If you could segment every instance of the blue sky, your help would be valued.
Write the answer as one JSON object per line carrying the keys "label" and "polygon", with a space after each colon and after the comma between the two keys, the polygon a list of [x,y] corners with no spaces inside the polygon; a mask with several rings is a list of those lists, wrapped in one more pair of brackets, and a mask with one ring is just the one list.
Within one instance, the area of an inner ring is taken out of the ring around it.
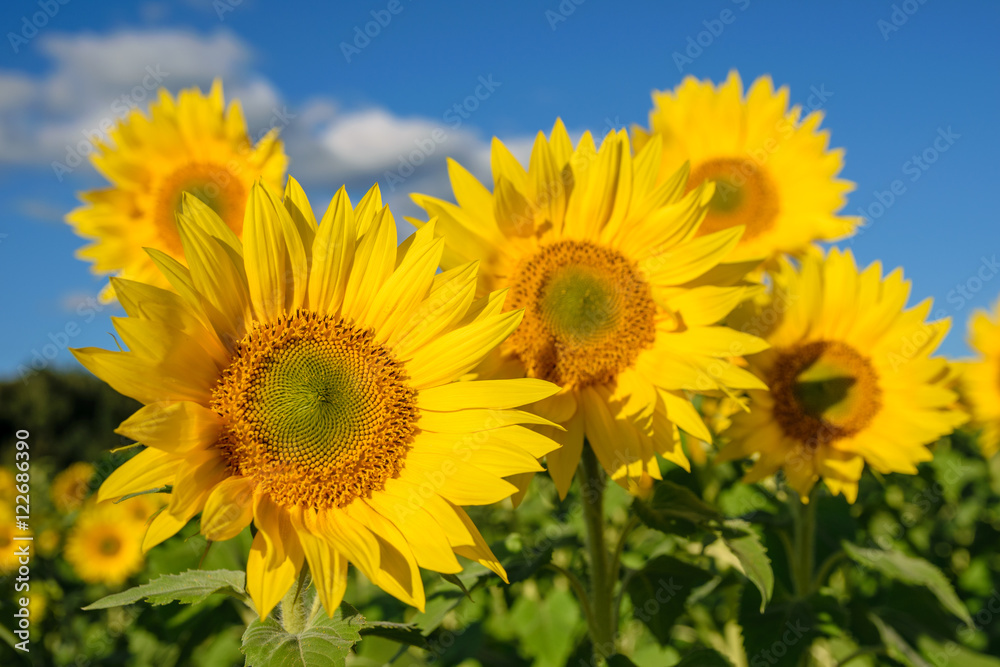
{"label": "blue sky", "polygon": [[[746,81],[767,73],[790,88],[793,103],[820,102],[835,146],[847,148],[844,177],[858,183],[846,211],[867,210],[873,224],[849,244],[863,265],[880,258],[887,267],[902,266],[913,281],[913,301],[934,296],[935,312],[955,319],[944,353],[965,355],[964,326],[974,309],[991,305],[1000,293],[1000,233],[994,200],[1000,169],[1000,133],[997,128],[1000,5],[994,2],[884,1],[809,3],[720,0],[692,3],[579,1],[433,4],[410,0],[339,3],[265,3],[261,0],[190,0],[178,3],[6,0],[0,10],[0,180],[0,276],[4,314],[0,324],[0,376],[11,376],[30,362],[69,366],[75,364],[65,345],[113,347],[109,306],[97,310],[94,298],[103,283],[71,255],[83,243],[59,219],[74,206],[76,192],[103,184],[88,164],[57,175],[55,168],[100,120],[115,117],[115,100],[141,98],[141,80],[152,70],[171,91],[223,76],[228,97],[243,98],[252,134],[282,124],[294,174],[321,205],[342,182],[358,193],[378,179],[399,215],[414,212],[404,196],[409,189],[447,195],[443,156],[452,155],[486,175],[489,138],[498,135],[524,156],[533,136],[561,116],[573,133],[646,123],[652,89],[672,88],[687,74],[719,80],[736,68]],[[445,132],[430,158],[400,185],[388,183],[387,173],[399,173],[399,160],[439,127]],[[465,119],[450,110],[486,80],[492,90]],[[379,17],[384,24],[366,44],[355,33]]]}

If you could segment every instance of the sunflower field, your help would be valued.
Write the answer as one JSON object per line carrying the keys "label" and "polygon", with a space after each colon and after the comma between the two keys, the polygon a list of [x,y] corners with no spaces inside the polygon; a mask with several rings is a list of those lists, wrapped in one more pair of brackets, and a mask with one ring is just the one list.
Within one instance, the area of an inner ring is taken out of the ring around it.
{"label": "sunflower field", "polygon": [[[23,367],[0,385],[0,663],[63,666],[456,667],[1000,667],[1000,291],[979,274],[994,306],[953,317],[918,290],[907,267],[862,259],[855,243],[873,223],[849,202],[856,185],[844,176],[846,157],[821,109],[801,104],[783,81],[729,70],[723,77],[669,76],[655,82],[648,113],[597,132],[572,130],[559,114],[521,142],[493,138],[478,159],[442,143],[443,181],[420,181],[402,202],[392,177],[330,184],[332,197],[306,193],[322,166],[295,158],[302,146],[277,123],[258,133],[246,119],[254,88],[229,86],[223,72],[207,85],[157,85],[117,117],[86,157],[102,181],[59,213],[61,228],[75,234],[75,254],[51,261],[84,265],[94,276],[101,344],[65,345],[75,363]],[[396,0],[370,12],[376,27],[338,48],[349,64],[407,7]],[[704,28],[716,38],[751,2],[736,0]],[[547,21],[554,31],[583,5],[566,0]],[[941,350],[949,333],[969,341],[962,359]],[[954,142],[950,125],[934,141],[936,157]],[[480,76],[473,101],[500,84]],[[673,57],[679,72],[693,59],[691,47]],[[358,140],[350,133],[324,139],[339,146]],[[237,4],[213,4],[221,21]]]}

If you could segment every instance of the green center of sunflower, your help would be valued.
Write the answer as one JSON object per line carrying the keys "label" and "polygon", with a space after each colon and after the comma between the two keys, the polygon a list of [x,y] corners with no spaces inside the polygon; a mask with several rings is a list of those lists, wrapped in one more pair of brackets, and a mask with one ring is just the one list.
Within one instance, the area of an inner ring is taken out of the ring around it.
{"label": "green center of sunflower", "polygon": [[109,535],[102,538],[99,543],[98,548],[101,554],[105,556],[114,556],[121,550],[122,544],[119,538],[115,536]]}
{"label": "green center of sunflower", "polygon": [[181,210],[182,193],[186,192],[196,197],[208,206],[238,235],[242,233],[244,207],[247,193],[240,178],[225,166],[212,163],[190,163],[179,168],[164,178],[155,190],[153,205],[153,218],[158,233],[167,250],[176,254],[183,252],[175,220],[175,214]]}
{"label": "green center of sunflower", "polygon": [[602,337],[617,323],[621,305],[616,296],[613,284],[603,275],[590,266],[570,265],[555,269],[544,290],[540,305],[541,313],[555,335],[582,343]]}
{"label": "green center of sunflower", "polygon": [[632,365],[640,352],[651,345],[655,338],[655,306],[649,285],[640,278],[635,266],[617,251],[588,242],[563,240],[543,247],[519,265],[511,282],[510,309],[524,308],[524,320],[509,340],[509,347],[525,366],[529,375],[542,378],[564,386],[580,387],[613,382],[619,373]]}
{"label": "green center of sunflower", "polygon": [[746,228],[741,241],[750,240],[759,236],[772,228],[779,212],[778,192],[765,167],[749,160],[730,158],[717,158],[698,165],[693,171],[688,183],[688,191],[707,181],[715,181],[716,188],[708,208],[708,212],[698,232],[702,235],[741,225]]}
{"label": "green center of sunflower", "polygon": [[868,426],[881,407],[881,391],[876,373],[870,362],[855,349],[839,341],[817,341],[781,351],[769,375],[769,383],[775,402],[775,417],[786,434],[810,446],[824,444],[856,434]]}
{"label": "green center of sunflower", "polygon": [[213,407],[227,423],[220,442],[232,468],[240,474],[252,478],[280,504],[314,507],[344,506],[359,496],[368,497],[401,471],[416,424],[415,392],[406,385],[403,368],[384,347],[375,342],[372,330],[360,330],[334,317],[299,311],[271,323],[258,326],[240,342],[213,395]]}

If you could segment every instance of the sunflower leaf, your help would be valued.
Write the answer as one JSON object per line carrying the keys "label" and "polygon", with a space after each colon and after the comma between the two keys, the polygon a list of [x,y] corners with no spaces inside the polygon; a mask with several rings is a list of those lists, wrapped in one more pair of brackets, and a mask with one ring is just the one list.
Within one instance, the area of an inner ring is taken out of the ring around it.
{"label": "sunflower leaf", "polygon": [[183,573],[163,575],[144,584],[119,593],[107,596],[83,608],[86,611],[103,609],[132,604],[144,599],[154,606],[167,604],[175,601],[185,604],[199,603],[215,593],[224,593],[246,601],[245,586],[245,573],[241,571],[223,570],[189,570]]}
{"label": "sunflower leaf", "polygon": [[688,532],[692,523],[695,528],[701,528],[713,522],[721,521],[723,517],[719,510],[704,501],[688,488],[669,481],[664,480],[657,483],[652,497],[647,501],[636,499],[633,504],[635,512],[647,526],[667,533]]}
{"label": "sunflower leaf", "polygon": [[844,540],[842,547],[849,557],[862,567],[872,569],[892,579],[903,583],[927,588],[938,600],[944,608],[965,622],[969,627],[973,627],[973,622],[968,610],[956,593],[951,584],[940,569],[924,559],[907,555],[899,551],[861,548]]}
{"label": "sunflower leaf", "polygon": [[763,612],[772,595],[774,587],[774,574],[766,550],[759,537],[750,527],[748,523],[738,520],[727,520],[724,524],[725,529],[720,534],[726,545],[738,560],[744,576],[756,586],[760,592],[762,598],[760,611]]}
{"label": "sunflower leaf", "polygon": [[666,555],[660,555],[651,559],[629,579],[626,589],[634,608],[634,616],[645,624],[662,645],[669,645],[674,622],[685,612],[687,599],[695,589],[712,579],[712,574],[696,566]]}
{"label": "sunflower leaf", "polygon": [[259,619],[251,622],[244,634],[242,650],[246,658],[246,664],[251,667],[342,667],[351,649],[361,638],[360,630],[366,626],[365,618],[349,605],[342,605],[335,612],[332,618],[323,613],[317,614],[298,633],[289,633],[273,614],[263,621]]}

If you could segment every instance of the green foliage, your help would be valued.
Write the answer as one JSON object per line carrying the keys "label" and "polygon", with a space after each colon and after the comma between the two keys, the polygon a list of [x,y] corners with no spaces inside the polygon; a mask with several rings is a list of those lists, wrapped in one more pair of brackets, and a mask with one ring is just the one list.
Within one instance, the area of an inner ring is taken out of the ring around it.
{"label": "green foliage", "polygon": [[216,593],[221,593],[231,595],[242,601],[248,600],[245,593],[245,573],[241,571],[217,570],[190,570],[181,574],[161,576],[143,585],[105,597],[83,608],[88,611],[132,604],[143,599],[153,605],[164,605],[175,601],[184,604],[196,604]]}
{"label": "green foliage", "polygon": [[352,646],[360,640],[360,630],[366,621],[355,609],[345,604],[335,611],[333,617],[328,617],[321,609],[312,613],[303,627],[295,632],[290,632],[273,615],[262,621],[258,619],[251,622],[243,636],[243,649],[248,667],[343,667]]}
{"label": "green foliage", "polygon": [[843,548],[848,556],[862,567],[873,569],[890,578],[911,585],[925,587],[934,594],[945,608],[972,627],[972,620],[968,610],[958,597],[950,583],[939,569],[922,558],[912,557],[895,550],[865,549],[844,541]]}

